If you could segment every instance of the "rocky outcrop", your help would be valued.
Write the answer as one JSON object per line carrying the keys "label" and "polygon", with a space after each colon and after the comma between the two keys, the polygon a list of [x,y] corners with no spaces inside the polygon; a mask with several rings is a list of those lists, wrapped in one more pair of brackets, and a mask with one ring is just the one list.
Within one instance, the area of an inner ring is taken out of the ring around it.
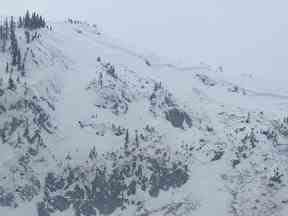
{"label": "rocky outcrop", "polygon": [[108,153],[102,158],[97,156],[88,162],[87,167],[83,166],[73,168],[69,167],[59,174],[49,173],[45,180],[45,196],[42,201],[38,205],[38,216],[47,216],[54,212],[63,211],[72,206],[76,215],[94,216],[98,212],[104,215],[109,215],[119,208],[124,208],[129,205],[141,206],[142,200],[135,201],[133,197],[140,193],[145,193],[152,197],[158,197],[160,192],[180,187],[186,183],[189,179],[188,168],[183,162],[175,160],[171,160],[168,152],[164,149],[157,149],[153,154],[147,149],[139,147]]}
{"label": "rocky outcrop", "polygon": [[184,127],[185,123],[188,127],[192,127],[192,120],[189,115],[185,112],[177,109],[178,108],[173,108],[165,112],[165,116],[168,121],[171,122],[172,125],[177,128],[181,128],[184,129]]}

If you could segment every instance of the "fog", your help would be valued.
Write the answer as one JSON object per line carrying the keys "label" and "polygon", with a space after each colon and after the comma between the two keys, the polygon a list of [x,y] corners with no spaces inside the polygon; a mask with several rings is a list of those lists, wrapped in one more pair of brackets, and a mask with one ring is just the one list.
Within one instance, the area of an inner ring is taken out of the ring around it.
{"label": "fog", "polygon": [[107,34],[141,50],[149,50],[161,56],[189,65],[205,62],[214,66],[223,66],[224,70],[233,73],[251,73],[263,75],[281,76],[288,73],[288,47],[287,43],[288,33],[288,2],[284,0],[243,0],[239,1],[223,0],[142,0],[83,0],[79,1],[71,0],[11,0],[1,4],[0,13],[17,15],[24,13],[26,9],[35,9],[52,20],[63,20],[70,17],[86,20],[91,23],[97,23]]}

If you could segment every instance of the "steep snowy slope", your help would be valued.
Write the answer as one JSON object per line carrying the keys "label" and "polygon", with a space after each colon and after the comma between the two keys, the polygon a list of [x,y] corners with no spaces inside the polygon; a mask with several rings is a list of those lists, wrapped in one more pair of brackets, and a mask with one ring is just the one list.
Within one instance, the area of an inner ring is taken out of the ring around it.
{"label": "steep snowy slope", "polygon": [[23,28],[17,29],[17,37],[20,49],[25,55],[25,75],[8,64],[9,69],[7,73],[5,63],[11,61],[9,52],[0,53],[0,73],[2,80],[0,87],[0,150],[1,154],[0,191],[0,215],[16,216],[21,215],[49,216],[60,215],[91,216],[95,215],[182,216],[190,215],[203,216],[211,215],[252,216],[283,216],[288,214],[288,203],[287,188],[288,121],[285,115],[288,104],[288,94],[256,88],[257,79],[255,85],[243,86],[205,64],[187,68],[167,63],[155,57],[144,55],[122,46],[88,24],[63,23],[52,23],[52,29],[35,29],[40,36],[27,44]]}

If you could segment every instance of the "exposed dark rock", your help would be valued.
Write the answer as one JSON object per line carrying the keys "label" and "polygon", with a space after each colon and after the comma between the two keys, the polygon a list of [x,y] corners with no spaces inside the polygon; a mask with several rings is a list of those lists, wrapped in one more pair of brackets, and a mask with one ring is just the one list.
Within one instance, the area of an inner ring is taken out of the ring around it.
{"label": "exposed dark rock", "polygon": [[236,159],[232,160],[232,167],[235,168],[239,163],[240,165],[240,160]]}
{"label": "exposed dark rock", "polygon": [[53,208],[54,209],[62,212],[63,211],[68,209],[70,205],[70,202],[65,197],[58,195],[49,199],[49,203]]}
{"label": "exposed dark rock", "polygon": [[192,127],[192,120],[188,114],[187,113],[176,108],[173,108],[165,112],[166,119],[171,122],[172,125],[177,128],[181,128],[184,129],[184,123],[185,123],[189,126],[187,127]]}
{"label": "exposed dark rock", "polygon": [[210,160],[212,161],[216,161],[221,159],[224,154],[224,151],[214,151],[214,155],[212,159]]}
{"label": "exposed dark rock", "polygon": [[200,79],[203,84],[209,86],[215,86],[216,84],[216,82],[211,79],[206,75],[202,74],[196,74],[196,77]]}

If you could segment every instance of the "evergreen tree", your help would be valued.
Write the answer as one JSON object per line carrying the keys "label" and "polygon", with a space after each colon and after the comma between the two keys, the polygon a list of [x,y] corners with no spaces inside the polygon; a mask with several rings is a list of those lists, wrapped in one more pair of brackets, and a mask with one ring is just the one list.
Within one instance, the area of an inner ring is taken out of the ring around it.
{"label": "evergreen tree", "polygon": [[20,15],[18,22],[18,28],[22,28],[23,26],[23,21],[21,16]]}
{"label": "evergreen tree", "polygon": [[14,21],[13,17],[11,17],[10,24],[10,33],[11,47],[12,63],[13,66],[16,66],[17,64],[17,56],[19,51],[18,47],[18,43],[16,37],[15,29],[16,27],[15,28],[16,25]]}
{"label": "evergreen tree", "polygon": [[7,40],[8,40],[9,32],[9,24],[7,19],[6,17],[4,24],[4,30],[5,28],[4,35],[4,39]]}
{"label": "evergreen tree", "polygon": [[5,52],[6,50],[7,43],[8,39],[9,31],[9,26],[7,18],[6,20],[5,18],[3,30],[3,34],[2,39],[3,37],[2,48],[2,52]]}
{"label": "evergreen tree", "polygon": [[12,16],[10,20],[10,39],[12,40],[16,38],[15,32],[16,26],[16,24],[15,24],[13,16]]}
{"label": "evergreen tree", "polygon": [[97,154],[95,146],[90,150],[89,154],[89,158],[92,160],[97,158]]}
{"label": "evergreen tree", "polygon": [[25,35],[27,44],[31,43],[30,42],[30,32],[29,31],[25,31]]}
{"label": "evergreen tree", "polygon": [[46,26],[46,22],[44,18],[35,12],[32,13],[32,16],[31,14],[28,10],[24,18],[23,17],[24,21],[22,20],[24,28],[32,30],[40,28],[45,28]]}
{"label": "evergreen tree", "polygon": [[4,49],[3,50],[4,42],[4,29],[3,25],[0,25],[0,40],[2,44],[1,46],[2,48],[2,52]]}
{"label": "evergreen tree", "polygon": [[46,26],[43,26],[43,20],[42,16],[39,16],[38,14],[38,25],[43,28],[44,27]]}
{"label": "evergreen tree", "polygon": [[6,66],[6,70],[5,68],[6,73],[9,73],[9,63],[7,61]]}
{"label": "evergreen tree", "polygon": [[38,39],[38,33],[36,31],[32,37],[31,41],[34,41],[37,37]]}
{"label": "evergreen tree", "polygon": [[8,89],[13,91],[16,90],[16,86],[14,82],[14,81],[10,75],[8,82]]}
{"label": "evergreen tree", "polygon": [[248,112],[247,119],[246,118],[246,123],[250,123],[250,118],[251,120],[250,113],[251,112]]}
{"label": "evergreen tree", "polygon": [[3,31],[3,27],[4,26],[0,25],[0,40],[3,40],[3,33],[4,29]]}
{"label": "evergreen tree", "polygon": [[30,29],[36,29],[37,27],[37,21],[36,14],[34,11],[32,14],[30,26]]}
{"label": "evergreen tree", "polygon": [[45,19],[41,16],[39,18],[39,26],[43,28],[47,27],[46,26],[46,22]]}
{"label": "evergreen tree", "polygon": [[124,151],[126,155],[129,155],[129,132],[127,128],[125,138],[124,148]]}
{"label": "evergreen tree", "polygon": [[17,54],[17,64],[16,62],[17,66],[17,70],[20,71],[22,66],[21,61],[21,54],[20,49],[18,49]]}
{"label": "evergreen tree", "polygon": [[127,128],[125,138],[125,145],[129,144],[129,130]]}
{"label": "evergreen tree", "polygon": [[21,75],[24,76],[25,76],[25,66],[24,61],[21,66],[21,70],[20,68],[21,72]]}
{"label": "evergreen tree", "polygon": [[24,18],[24,28],[30,28],[30,24],[31,26],[30,22],[31,24],[30,17],[30,13],[27,9],[26,14]]}
{"label": "evergreen tree", "polygon": [[135,143],[137,149],[139,146],[139,139],[138,132],[136,129],[135,134]]}
{"label": "evergreen tree", "polygon": [[102,88],[103,86],[103,75],[100,71],[98,82],[99,87]]}
{"label": "evergreen tree", "polygon": [[12,53],[12,65],[15,66],[17,65],[17,51],[15,52],[14,50]]}
{"label": "evergreen tree", "polygon": [[[28,86],[26,81],[24,84],[24,96],[27,97],[28,93],[28,89],[29,91]],[[26,99],[25,101],[27,101]]]}

